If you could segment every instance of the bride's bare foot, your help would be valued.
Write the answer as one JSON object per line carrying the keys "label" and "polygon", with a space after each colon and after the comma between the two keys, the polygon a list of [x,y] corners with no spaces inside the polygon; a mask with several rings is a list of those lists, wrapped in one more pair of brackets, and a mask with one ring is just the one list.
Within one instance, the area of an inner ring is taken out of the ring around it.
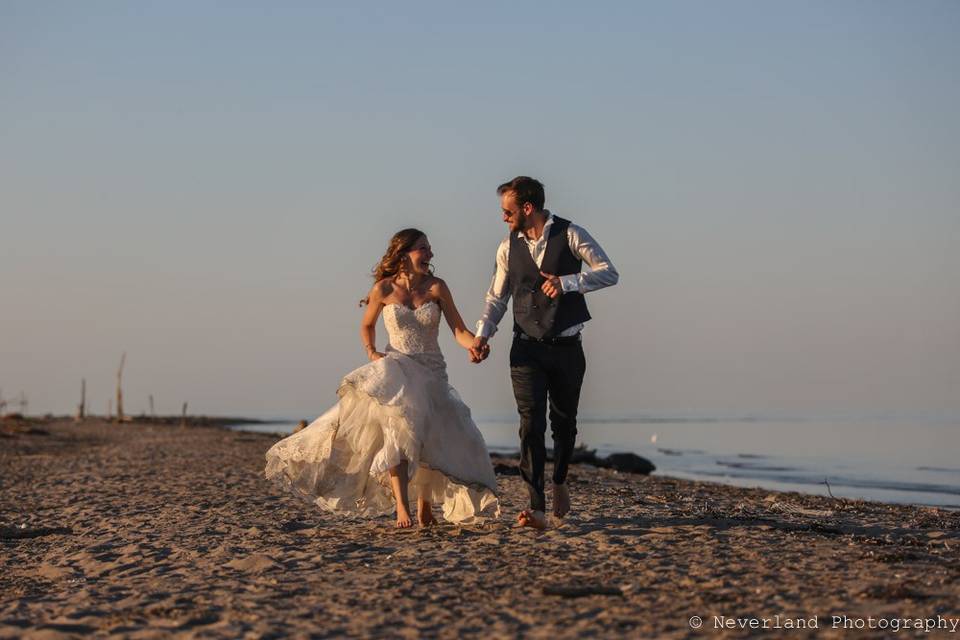
{"label": "bride's bare foot", "polygon": [[421,527],[429,527],[438,524],[438,522],[435,518],[432,511],[432,506],[428,503],[425,505],[418,505],[418,522]]}
{"label": "bride's bare foot", "polygon": [[408,464],[406,459],[394,467],[390,468],[389,472],[392,490],[394,495],[397,513],[396,528],[409,528],[413,525],[410,513],[408,498],[408,474],[407,470]]}
{"label": "bride's bare foot", "polygon": [[530,527],[541,530],[546,528],[546,520],[544,512],[532,510],[523,510],[518,516],[517,520],[520,526]]}
{"label": "bride's bare foot", "polygon": [[396,528],[410,528],[412,525],[412,520],[410,515],[408,509],[401,504],[397,504],[397,515]]}
{"label": "bride's bare foot", "polygon": [[568,489],[565,483],[563,484],[554,484],[553,489],[553,515],[560,519],[570,512],[570,498]]}

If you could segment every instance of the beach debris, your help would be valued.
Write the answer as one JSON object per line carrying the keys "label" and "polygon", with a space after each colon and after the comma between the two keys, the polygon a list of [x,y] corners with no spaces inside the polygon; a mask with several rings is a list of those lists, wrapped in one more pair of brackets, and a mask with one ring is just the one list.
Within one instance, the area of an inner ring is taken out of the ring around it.
{"label": "beach debris", "polygon": [[59,534],[73,534],[72,528],[68,527],[28,527],[25,523],[20,525],[4,526],[0,526],[0,539],[27,539]]}
{"label": "beach debris", "polygon": [[601,463],[597,465],[606,468],[610,468],[623,472],[648,475],[656,468],[652,462],[638,455],[631,453],[616,453],[608,456],[604,459],[597,460]]}
{"label": "beach debris", "polygon": [[505,464],[501,463],[494,464],[494,470],[496,475],[512,476],[516,476],[520,475],[520,471],[518,466]]}
{"label": "beach debris", "polygon": [[624,597],[623,591],[620,587],[604,585],[550,585],[543,587],[543,595],[558,596],[568,598],[575,598],[595,595]]}
{"label": "beach debris", "polygon": [[[595,449],[587,449],[583,444],[574,449],[569,464],[587,464],[601,468],[606,468],[622,472],[648,475],[656,469],[655,465],[647,459],[633,453],[615,453],[605,457],[598,457]],[[518,459],[520,455],[518,451],[512,454],[491,454],[491,457],[498,457]],[[549,463],[555,461],[553,449],[546,449],[546,459]]]}
{"label": "beach debris", "polygon": [[[575,448],[571,456],[570,463],[575,464],[582,463],[593,464],[597,461],[596,449],[587,449],[586,446],[581,444]],[[547,461],[555,462],[554,450],[551,448],[546,449]]]}

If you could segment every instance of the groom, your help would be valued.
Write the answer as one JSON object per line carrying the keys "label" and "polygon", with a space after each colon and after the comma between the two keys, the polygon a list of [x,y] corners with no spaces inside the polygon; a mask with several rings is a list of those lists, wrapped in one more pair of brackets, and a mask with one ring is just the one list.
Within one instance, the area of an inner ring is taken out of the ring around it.
{"label": "groom", "polygon": [[[565,482],[576,439],[576,418],[585,365],[580,332],[590,318],[583,294],[616,284],[620,276],[602,248],[584,229],[544,209],[544,186],[533,178],[520,176],[498,187],[503,218],[510,232],[500,244],[496,256],[496,269],[477,328],[472,353],[476,362],[489,355],[488,341],[505,313],[508,299],[513,296],[514,336],[510,354],[511,377],[520,420],[521,457],[520,470],[530,495],[530,508],[521,512],[517,520],[522,526],[546,527],[544,481],[546,416],[548,407],[554,445],[553,514],[561,518],[570,510],[570,498]],[[589,269],[581,271],[584,261]]]}

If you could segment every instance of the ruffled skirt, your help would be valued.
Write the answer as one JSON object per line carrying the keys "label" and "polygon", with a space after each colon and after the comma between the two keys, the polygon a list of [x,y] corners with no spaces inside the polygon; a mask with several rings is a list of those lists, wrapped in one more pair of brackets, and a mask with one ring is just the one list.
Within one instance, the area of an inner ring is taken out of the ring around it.
{"label": "ruffled skirt", "polygon": [[407,460],[409,478],[408,495],[412,506],[419,496],[441,507],[447,521],[469,524],[500,516],[496,480],[484,440],[456,391],[447,382],[443,360],[439,353],[405,354],[390,350],[386,356],[346,375],[338,391],[339,402],[304,429],[278,442],[266,452],[265,476],[327,511],[372,517],[390,514],[396,510],[387,470]]}

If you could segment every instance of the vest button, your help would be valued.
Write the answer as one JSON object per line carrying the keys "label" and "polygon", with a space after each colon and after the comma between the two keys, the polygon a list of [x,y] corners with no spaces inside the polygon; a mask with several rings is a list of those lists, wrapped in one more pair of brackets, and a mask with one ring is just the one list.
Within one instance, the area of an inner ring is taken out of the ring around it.
{"label": "vest button", "polygon": [[534,320],[534,324],[539,325],[540,323],[540,321],[538,320]]}
{"label": "vest button", "polygon": [[536,304],[532,305],[533,310],[534,309],[537,309],[538,307],[538,305],[534,305]]}

